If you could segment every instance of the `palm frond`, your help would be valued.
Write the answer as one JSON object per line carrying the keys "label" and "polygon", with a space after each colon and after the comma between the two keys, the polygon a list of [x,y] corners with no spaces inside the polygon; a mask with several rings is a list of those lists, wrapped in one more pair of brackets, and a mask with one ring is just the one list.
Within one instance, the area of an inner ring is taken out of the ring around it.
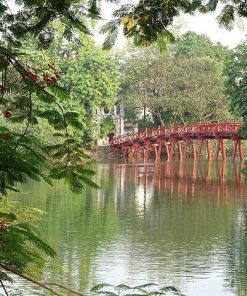
{"label": "palm frond", "polygon": [[101,283],[97,285],[92,288],[91,288],[90,292],[97,292],[102,289],[108,287],[112,287],[110,288],[115,287],[113,285],[106,283]]}
{"label": "palm frond", "polygon": [[217,18],[218,22],[221,27],[224,27],[230,30],[233,28],[234,23],[235,19],[235,15],[236,9],[234,6],[229,4],[230,5],[225,5],[222,10],[220,14]]}

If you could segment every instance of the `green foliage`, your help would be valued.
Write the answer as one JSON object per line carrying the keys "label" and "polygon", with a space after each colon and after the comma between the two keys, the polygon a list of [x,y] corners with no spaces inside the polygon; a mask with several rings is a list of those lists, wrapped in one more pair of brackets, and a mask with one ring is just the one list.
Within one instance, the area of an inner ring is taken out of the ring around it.
{"label": "green foliage", "polygon": [[102,138],[108,137],[107,136],[107,135],[115,130],[115,126],[114,121],[112,117],[113,116],[108,116],[104,118],[101,124],[100,129],[100,134]]}
{"label": "green foliage", "polygon": [[42,266],[44,264],[45,260],[41,253],[41,252],[48,256],[53,257],[56,255],[54,251],[45,241],[41,239],[40,234],[34,225],[43,213],[41,210],[27,208],[16,202],[7,202],[7,200],[0,200],[0,246],[1,244],[0,253],[0,280],[6,280],[11,281],[11,279],[6,272],[6,270],[11,269],[19,273],[30,272],[30,268],[34,265]]}
{"label": "green foliage", "polygon": [[[82,33],[76,37],[81,43],[66,43],[62,35],[63,29],[63,25],[60,21],[53,25],[57,29],[57,34],[52,45],[46,50],[38,51],[33,38],[27,38],[24,43],[21,50],[24,55],[21,56],[21,59],[32,68],[35,68],[42,77],[42,72],[49,74],[52,72],[48,65],[55,61],[52,67],[56,67],[61,74],[59,82],[62,88],[66,90],[68,95],[61,94],[61,90],[56,87],[56,90],[51,89],[59,101],[60,105],[65,107],[72,112],[76,111],[79,116],[79,121],[81,122],[80,133],[84,146],[93,147],[99,134],[92,131],[91,122],[96,130],[100,130],[101,121],[96,119],[96,114],[99,108],[106,107],[111,110],[114,105],[116,96],[119,89],[119,72],[116,60],[112,57],[112,53],[104,52],[98,47],[94,43],[91,38]],[[54,85],[49,85],[49,88],[54,88]],[[73,116],[70,117],[73,121]]]}
{"label": "green foliage", "polygon": [[149,129],[153,128],[154,127],[154,123],[151,115],[147,115],[149,116],[146,116],[146,118],[140,119],[138,121],[138,130],[142,131],[146,129],[146,128]]}
{"label": "green foliage", "polygon": [[135,124],[138,120],[138,110],[135,108],[131,108],[125,107],[124,112],[124,117],[125,121],[134,123]]}
{"label": "green foliage", "polygon": [[[88,2],[83,6],[78,0],[50,0],[46,1],[34,0],[23,0],[15,1],[22,6],[16,13],[12,13],[7,1],[0,1],[1,40],[0,53],[0,106],[1,114],[0,141],[0,200],[11,190],[17,191],[18,183],[25,183],[29,179],[39,180],[43,179],[50,183],[52,179],[64,179],[71,189],[76,192],[80,192],[86,184],[97,187],[91,178],[94,173],[87,165],[88,157],[84,151],[80,135],[80,131],[84,125],[71,100],[68,92],[64,88],[62,83],[57,85],[61,74],[55,65],[42,64],[29,62],[22,55],[27,53],[19,47],[25,43],[26,38],[32,38],[32,42],[36,44],[36,49],[46,49],[56,42],[66,47],[65,39],[72,41],[76,44],[77,40],[75,33],[89,34],[89,30],[85,22],[86,17],[90,17],[85,12],[89,9],[92,18],[98,15],[91,5],[87,6]],[[43,241],[33,224],[33,210],[13,208],[8,211],[1,203],[0,216],[0,280],[10,280],[9,271],[25,278],[30,262],[39,266],[44,263],[44,258],[40,255],[41,251],[52,258],[55,254],[50,246]],[[59,140],[48,143],[42,139],[38,131],[41,121],[49,132],[53,131],[53,137]],[[56,27],[54,21],[59,19],[63,25],[60,41],[56,40]],[[58,52],[55,52],[49,59],[49,64],[52,57],[55,62]],[[60,62],[65,58],[60,56]]]}
{"label": "green foliage", "polygon": [[141,285],[133,287],[123,284],[117,285],[115,286],[110,284],[104,283],[94,286],[91,290],[91,292],[95,293],[97,295],[120,296],[140,296],[151,295],[175,295],[184,296],[181,292],[180,290],[173,286],[168,284],[163,287],[159,288],[157,284],[151,283]]}
{"label": "green foliage", "polygon": [[190,1],[186,0],[175,1],[161,0],[141,0],[133,4],[122,4],[113,14],[115,18],[103,26],[102,31],[108,34],[105,42],[104,47],[108,49],[115,43],[120,25],[122,25],[124,35],[129,38],[132,37],[135,45],[146,46],[156,43],[161,51],[165,48],[167,43],[174,42],[174,37],[170,29],[171,26],[175,18],[186,13],[191,14],[197,11],[204,13],[212,12],[223,5],[220,13],[217,18],[219,25],[228,29],[231,29],[237,17],[247,18],[247,6],[245,0],[236,1],[234,0],[209,0],[205,1],[199,0],[194,0]]}
{"label": "green foliage", "polygon": [[[125,107],[130,110],[149,111],[155,126],[163,125],[172,123],[176,124],[215,120],[230,120],[234,117],[229,113],[229,103],[225,93],[224,83],[226,78],[223,73],[224,61],[229,57],[229,52],[220,45],[214,46],[206,37],[187,32],[177,43],[169,47],[165,53],[159,54],[154,48],[150,48],[139,51],[134,51],[126,61],[125,70],[125,75],[123,81],[123,92]],[[209,51],[205,50],[207,44]]]}
{"label": "green foliage", "polygon": [[230,51],[220,43],[214,45],[208,36],[198,34],[194,32],[188,32],[183,35],[178,37],[174,46],[174,50],[177,57],[191,57],[195,56],[199,58],[202,57],[208,57],[223,63],[226,61],[230,54]]}
{"label": "green foliage", "polygon": [[246,102],[247,92],[247,40],[246,40],[234,49],[232,53],[231,58],[226,66],[226,73],[228,77],[226,82],[227,92],[229,95],[231,100],[231,104],[236,113],[242,117],[244,125],[245,132],[247,128],[247,106]]}
{"label": "green foliage", "polygon": [[217,18],[218,18],[218,21],[219,25],[228,29],[232,29],[234,25],[234,21],[238,18],[236,17],[241,17],[246,18],[247,16],[247,10],[246,1],[244,0],[237,1],[231,0],[226,1],[222,0],[209,0],[201,6],[200,9],[201,12],[206,13],[214,11],[223,3],[223,8],[222,6],[221,11]]}
{"label": "green foliage", "polygon": [[119,26],[123,24],[123,31],[125,36],[129,38],[133,36],[134,44],[138,46],[143,45],[149,45],[155,42],[157,42],[162,49],[167,41],[173,41],[174,39],[173,35],[167,29],[168,26],[172,24],[173,17],[178,15],[180,10],[184,11],[184,9],[182,1],[176,2],[161,1],[159,0],[150,2],[151,1],[139,1],[136,5],[132,4],[124,4],[119,9],[114,12],[115,19],[111,21],[102,27],[102,32],[108,34],[104,44],[104,48],[110,48],[115,42],[119,30]]}
{"label": "green foliage", "polygon": [[86,1],[74,0],[50,0],[46,1],[38,0],[18,0],[15,2],[23,7],[17,13],[13,14],[9,8],[8,1],[1,0],[0,5],[0,14],[2,11],[2,18],[4,22],[8,21],[7,25],[8,39],[12,41],[15,45],[21,46],[21,39],[28,33],[36,37],[39,49],[47,49],[52,43],[56,35],[56,30],[53,26],[53,22],[59,19],[64,25],[63,36],[69,40],[74,39],[74,32],[82,32],[85,34],[91,34],[87,20],[95,19],[99,18],[100,10],[100,1],[95,0],[95,1],[90,0]]}
{"label": "green foliage", "polygon": [[[64,110],[55,98],[53,94],[57,87],[53,86],[53,90],[41,87],[37,82],[27,78],[22,81],[25,69],[21,63],[15,61],[15,69],[11,67],[11,72],[15,71],[16,75],[19,79],[19,87],[17,95],[13,92],[11,97],[7,96],[2,98],[2,110],[8,110],[6,112],[11,112],[8,119],[4,113],[5,120],[8,121],[23,123],[23,131],[15,131],[14,127],[13,129],[2,127],[1,132],[2,140],[0,149],[1,165],[0,169],[1,175],[1,185],[0,190],[2,194],[6,194],[6,190],[14,187],[17,182],[25,182],[27,177],[39,180],[41,176],[47,180],[51,177],[54,177],[54,171],[60,167],[65,167],[69,170],[76,164],[82,165],[85,161],[86,157],[81,148],[80,141],[74,139],[75,130],[80,130],[81,126],[78,113]],[[45,119],[50,126],[56,131],[61,131],[61,143],[52,145],[56,152],[51,154],[51,147],[45,147],[40,141],[38,135],[31,135],[32,127],[37,125],[38,118]],[[65,180],[70,184],[76,180],[79,182],[76,186],[82,188],[83,184],[79,184],[83,180],[88,181],[85,177],[73,179],[72,174],[64,174]],[[44,167],[48,170],[46,175],[43,174]],[[8,72],[9,66],[3,70]],[[9,55],[9,60],[13,57]],[[60,95],[60,91],[55,94]]]}

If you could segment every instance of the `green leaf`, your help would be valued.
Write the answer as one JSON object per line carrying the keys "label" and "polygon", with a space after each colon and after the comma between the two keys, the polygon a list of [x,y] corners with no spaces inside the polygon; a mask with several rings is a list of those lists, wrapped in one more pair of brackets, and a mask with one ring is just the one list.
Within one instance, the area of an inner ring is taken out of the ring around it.
{"label": "green leaf", "polygon": [[115,286],[106,283],[103,283],[99,284],[95,286],[92,288],[91,288],[90,292],[97,292],[102,289],[106,287],[113,287]]}

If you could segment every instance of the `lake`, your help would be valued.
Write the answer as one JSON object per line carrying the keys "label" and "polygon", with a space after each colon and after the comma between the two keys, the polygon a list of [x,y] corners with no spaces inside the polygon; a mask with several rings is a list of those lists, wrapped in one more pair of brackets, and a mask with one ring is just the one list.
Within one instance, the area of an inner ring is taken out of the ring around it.
{"label": "lake", "polygon": [[[112,163],[98,164],[95,168],[97,172],[95,180],[102,187],[98,190],[88,188],[80,195],[72,194],[62,182],[57,182],[53,188],[44,183],[31,182],[23,187],[23,193],[14,196],[20,201],[32,207],[44,209],[48,213],[42,224],[43,234],[58,253],[57,257],[49,261],[43,272],[44,281],[60,283],[87,294],[94,285],[104,282],[116,285],[123,283],[135,286],[145,283],[153,282],[163,286],[169,281],[181,290],[186,296],[206,296],[211,295],[238,296],[247,295],[247,188],[244,177],[241,173],[242,164],[237,162],[201,161],[186,160],[182,162],[177,161],[152,163]],[[34,287],[24,291],[24,295],[48,295]]]}

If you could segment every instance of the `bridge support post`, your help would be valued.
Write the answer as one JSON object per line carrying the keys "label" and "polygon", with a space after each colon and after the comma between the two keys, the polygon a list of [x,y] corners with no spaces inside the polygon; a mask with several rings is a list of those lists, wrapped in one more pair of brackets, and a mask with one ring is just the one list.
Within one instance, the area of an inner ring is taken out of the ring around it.
{"label": "bridge support post", "polygon": [[159,139],[156,144],[153,144],[153,145],[155,152],[155,160],[157,161],[161,160],[160,159],[162,148],[162,146],[163,140]]}
{"label": "bridge support post", "polygon": [[155,161],[157,162],[159,159],[159,144],[153,144],[152,146],[154,147],[155,155]]}
{"label": "bridge support post", "polygon": [[194,140],[191,140],[191,144],[192,154],[195,161],[197,159],[197,155],[196,151],[195,142]]}
{"label": "bridge support post", "polygon": [[237,149],[239,153],[239,159],[242,160],[243,160],[243,148],[241,139],[235,139],[234,142],[234,146],[233,150],[232,159],[235,160],[237,153]]}
{"label": "bridge support post", "polygon": [[209,160],[211,160],[211,153],[210,140],[206,139],[207,154],[208,161]]}
{"label": "bridge support post", "polygon": [[150,146],[150,142],[149,141],[145,141],[145,146],[146,144],[145,149],[145,157],[144,162],[146,162],[149,158]]}
{"label": "bridge support post", "polygon": [[186,159],[187,158],[188,150],[188,144],[189,140],[188,139],[184,139],[183,154],[183,158]]}
{"label": "bridge support post", "polygon": [[132,149],[133,155],[132,156],[132,160],[136,161],[137,159],[137,153],[139,146],[139,144],[138,143],[134,143]]}
{"label": "bridge support post", "polygon": [[180,160],[183,160],[183,152],[182,147],[181,143],[182,145],[181,141],[178,141],[177,143],[178,147],[179,157]]}
{"label": "bridge support post", "polygon": [[122,147],[122,153],[124,161],[126,159],[127,147],[125,146]]}
{"label": "bridge support post", "polygon": [[240,160],[243,160],[243,147],[241,139],[239,141],[239,156]]}
{"label": "bridge support post", "polygon": [[210,159],[207,163],[206,176],[206,180],[207,182],[211,181],[211,162]]}
{"label": "bridge support post", "polygon": [[199,147],[198,158],[201,159],[202,155],[203,145],[203,141],[205,140],[201,139],[199,141]]}
{"label": "bridge support post", "polygon": [[166,151],[167,158],[168,162],[170,159],[170,155],[169,144],[165,141],[164,143]]}
{"label": "bridge support post", "polygon": [[142,147],[143,156],[143,160],[145,163],[146,157],[146,148],[144,147]]}
{"label": "bridge support post", "polygon": [[222,153],[223,160],[227,159],[226,158],[226,153],[224,141],[223,139],[218,139],[217,142],[216,158],[218,161],[220,152]]}
{"label": "bridge support post", "polygon": [[170,140],[169,138],[170,146],[170,152],[169,150],[170,159],[172,159],[174,155],[175,145],[175,139],[171,138]]}
{"label": "bridge support post", "polygon": [[187,157],[192,155],[193,159],[197,159],[197,155],[196,150],[195,143],[193,139],[185,138],[182,140],[184,141],[183,152],[183,158],[186,159]]}
{"label": "bridge support post", "polygon": [[210,160],[211,160],[211,153],[210,140],[206,139],[199,139],[200,143],[199,141],[199,152],[198,154],[199,160],[202,156],[203,146],[204,142],[206,143],[207,155],[207,159]]}
{"label": "bridge support post", "polygon": [[164,140],[158,140],[158,152],[157,150],[158,154],[158,158],[160,161],[161,156],[163,141]]}

